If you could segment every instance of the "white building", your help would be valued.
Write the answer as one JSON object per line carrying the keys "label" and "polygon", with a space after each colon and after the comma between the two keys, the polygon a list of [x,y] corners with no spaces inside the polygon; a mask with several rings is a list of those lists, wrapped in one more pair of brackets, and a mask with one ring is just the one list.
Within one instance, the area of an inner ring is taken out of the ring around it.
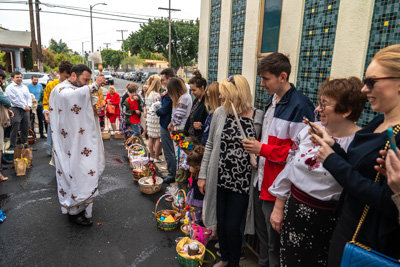
{"label": "white building", "polygon": [[[243,74],[248,80],[254,95],[254,105],[258,108],[263,108],[267,97],[265,91],[259,87],[260,79],[256,76],[257,61],[271,52],[280,52],[286,54],[290,59],[292,66],[292,72],[289,80],[315,103],[319,84],[328,77],[339,78],[352,76],[363,77],[365,70],[374,54],[382,48],[392,44],[400,43],[400,1],[374,0],[201,0],[201,11],[199,47],[199,69],[208,78],[208,82],[219,81],[233,74]],[[368,106],[359,122],[363,125],[370,121],[374,115]]]}

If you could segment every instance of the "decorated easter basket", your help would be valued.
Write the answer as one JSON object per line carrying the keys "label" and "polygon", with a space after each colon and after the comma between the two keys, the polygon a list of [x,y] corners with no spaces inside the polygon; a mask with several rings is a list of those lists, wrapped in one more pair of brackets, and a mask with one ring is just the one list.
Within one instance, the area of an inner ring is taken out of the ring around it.
{"label": "decorated easter basket", "polygon": [[161,215],[166,211],[171,213],[171,217],[173,213],[173,215],[174,217],[177,212],[173,210],[162,210],[157,212],[157,208],[160,201],[163,197],[170,196],[170,194],[163,194],[158,200],[155,207],[155,211],[152,213],[155,215],[157,223],[157,227],[162,230],[167,231],[171,231],[177,228],[178,227],[179,219],[178,219],[174,222],[165,222],[161,220]]}
{"label": "decorated easter basket", "polygon": [[162,187],[163,181],[164,180],[160,177],[156,177],[156,185],[146,184],[147,179],[151,179],[151,177],[142,177],[144,178],[140,178],[138,181],[140,188],[141,192],[147,194],[154,194],[160,191]]}
{"label": "decorated easter basket", "polygon": [[149,153],[146,147],[138,143],[133,143],[135,144],[131,144],[127,149],[128,151],[128,155],[130,166],[133,170],[133,168],[140,165],[141,164],[147,164],[149,161],[148,157]]}
{"label": "decorated easter basket", "polygon": [[125,146],[127,149],[131,146],[129,145],[135,144],[139,144],[143,145],[143,143],[141,139],[139,137],[135,136],[132,136],[128,138],[125,142]]}
{"label": "decorated easter basket", "polygon": [[138,182],[139,180],[140,179],[146,176],[147,172],[147,169],[145,165],[142,164],[138,166],[133,168],[132,171],[133,177],[133,181]]}
{"label": "decorated easter basket", "polygon": [[[205,263],[212,263],[216,259],[214,254],[212,252],[205,248],[205,246],[199,242],[195,240],[192,240],[188,237],[183,237],[178,243],[176,247],[178,262],[184,266],[189,267],[198,267],[200,264]],[[191,243],[192,242],[197,242],[199,247],[201,251],[201,254],[197,255],[191,256],[184,252],[183,247],[187,244]],[[204,258],[207,251],[213,258],[213,260],[204,260]]]}
{"label": "decorated easter basket", "polygon": [[155,169],[153,164],[152,163],[148,163],[147,168],[147,174],[148,176],[141,178],[140,178],[138,182],[140,187],[141,192],[147,194],[152,194],[156,193],[161,190],[163,182],[163,179],[160,177],[156,177]]}
{"label": "decorated easter basket", "polygon": [[195,224],[182,224],[180,228],[182,233],[186,236],[190,236],[190,233],[192,225],[197,226],[199,225]]}
{"label": "decorated easter basket", "polygon": [[179,211],[184,210],[187,205],[186,200],[186,194],[185,190],[181,189],[177,192],[176,198],[179,199],[183,198],[183,201],[180,207],[179,208],[179,203],[177,207],[177,205],[174,200],[172,203],[172,209],[178,212],[181,212]]}

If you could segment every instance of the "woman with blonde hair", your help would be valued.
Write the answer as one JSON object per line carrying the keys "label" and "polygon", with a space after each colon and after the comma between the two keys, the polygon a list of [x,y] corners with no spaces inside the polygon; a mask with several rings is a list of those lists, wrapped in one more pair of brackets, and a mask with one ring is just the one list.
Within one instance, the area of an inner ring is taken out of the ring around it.
{"label": "woman with blonde hair", "polygon": [[213,115],[213,114],[218,107],[221,106],[222,102],[220,96],[219,88],[219,84],[218,82],[214,82],[207,87],[205,94],[205,105],[208,112],[208,115],[204,124],[203,125],[199,122],[194,122],[194,126],[197,130],[200,126],[201,127],[203,131],[203,135],[201,141],[201,143],[204,147],[206,143],[208,138],[209,133],[209,129]]}
{"label": "woman with blonde hair", "polygon": [[219,84],[220,97],[223,104],[215,110],[211,123],[198,181],[198,186],[201,193],[205,194],[203,207],[204,217],[204,224],[208,227],[216,225],[220,247],[221,259],[215,266],[222,267],[227,265],[237,267],[239,263],[241,251],[242,237],[240,226],[243,218],[247,215],[246,232],[254,234],[254,220],[251,215],[253,192],[253,181],[256,170],[250,162],[250,155],[245,152],[242,142],[242,136],[235,118],[231,104],[235,107],[241,126],[246,134],[247,138],[258,138],[261,132],[263,112],[259,110],[254,110],[252,106],[252,97],[249,85],[245,77],[241,75],[236,75],[224,80]]}
{"label": "woman with blonde hair", "polygon": [[153,104],[161,99],[160,93],[159,93],[162,86],[160,77],[156,75],[153,75],[148,78],[148,87],[145,98],[147,99],[145,101],[147,113],[146,114],[146,124],[147,134],[149,139],[148,144],[150,155],[150,161],[154,161],[155,163],[159,163],[163,161],[158,157],[161,151],[160,132],[160,120],[156,113],[151,111],[151,108]]}
{"label": "woman with blonde hair", "polygon": [[[341,198],[341,216],[333,234],[329,252],[328,266],[340,266],[342,257],[346,243],[352,240],[360,221],[361,216],[366,210],[366,216],[356,238],[358,242],[388,256],[398,259],[400,258],[400,227],[397,220],[398,211],[391,198],[393,194],[387,183],[386,177],[377,174],[376,159],[380,156],[379,151],[385,148],[388,141],[387,128],[393,126],[395,134],[400,128],[400,44],[387,47],[379,51],[373,58],[366,71],[364,79],[364,85],[361,91],[365,93],[373,111],[382,114],[377,116],[364,128],[356,133],[353,141],[350,145],[346,153],[329,134],[316,124],[312,124],[316,129],[317,134],[313,134],[313,140],[319,144],[320,148],[317,154],[318,159],[344,189]],[[397,148],[400,143],[400,134],[396,134],[395,139]]]}
{"label": "woman with blonde hair", "polygon": [[109,89],[109,91],[106,96],[105,103],[106,101],[106,104],[114,107],[114,113],[110,113],[107,111],[106,110],[106,115],[109,120],[110,120],[111,126],[113,131],[116,131],[116,119],[119,117],[120,113],[120,109],[119,105],[120,101],[120,97],[116,90],[114,86],[109,86],[108,91]]}

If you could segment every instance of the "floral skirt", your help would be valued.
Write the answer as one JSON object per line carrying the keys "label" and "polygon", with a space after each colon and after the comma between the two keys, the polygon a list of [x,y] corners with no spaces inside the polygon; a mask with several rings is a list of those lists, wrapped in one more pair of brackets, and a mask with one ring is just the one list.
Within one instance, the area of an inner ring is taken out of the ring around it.
{"label": "floral skirt", "polygon": [[290,195],[286,202],[284,210],[284,221],[282,226],[281,235],[280,266],[327,266],[328,255],[330,243],[333,231],[338,221],[338,216],[332,211],[317,209],[302,203]]}
{"label": "floral skirt", "polygon": [[122,133],[127,137],[131,137],[133,134],[133,132],[130,127],[128,127],[125,123],[125,116],[121,113],[119,117],[120,126],[119,127],[120,132],[124,132]]}

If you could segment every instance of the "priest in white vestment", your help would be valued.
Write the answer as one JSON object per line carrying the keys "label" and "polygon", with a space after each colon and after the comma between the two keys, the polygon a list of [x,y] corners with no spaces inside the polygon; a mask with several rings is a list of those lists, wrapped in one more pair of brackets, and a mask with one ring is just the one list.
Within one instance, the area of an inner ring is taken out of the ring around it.
{"label": "priest in white vestment", "polygon": [[104,149],[100,129],[98,116],[96,115],[93,106],[96,101],[92,95],[97,92],[99,86],[105,83],[105,79],[103,75],[99,75],[93,84],[89,85],[91,77],[91,70],[86,65],[78,64],[71,69],[71,75],[69,79],[57,85],[51,93],[49,105],[52,128],[53,148],[59,199],[62,213],[68,215],[71,222],[81,225],[88,226],[92,226],[91,216],[92,218],[93,199],[98,193],[98,184],[99,178],[105,167]]}

